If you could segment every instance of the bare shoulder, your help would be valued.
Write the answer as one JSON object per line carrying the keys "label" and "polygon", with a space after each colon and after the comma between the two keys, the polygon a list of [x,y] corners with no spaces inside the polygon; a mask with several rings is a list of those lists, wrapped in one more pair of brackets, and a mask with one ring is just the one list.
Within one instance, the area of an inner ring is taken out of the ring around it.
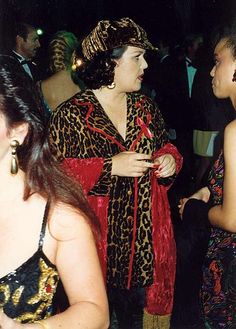
{"label": "bare shoulder", "polygon": [[50,229],[51,233],[56,240],[63,241],[70,240],[80,238],[85,236],[88,238],[90,235],[92,238],[92,230],[87,218],[78,210],[71,207],[67,205],[62,203],[57,203],[54,207],[51,212],[50,219]]}
{"label": "bare shoulder", "polygon": [[236,120],[234,120],[228,124],[225,128],[224,133],[224,148],[229,146],[234,148],[235,147],[236,137]]}
{"label": "bare shoulder", "polygon": [[47,94],[49,89],[49,92],[52,88],[53,76],[51,76],[49,77],[44,80],[42,80],[41,85],[43,93],[46,94]]}
{"label": "bare shoulder", "polygon": [[226,127],[225,130],[225,134],[236,134],[236,120],[231,121]]}
{"label": "bare shoulder", "polygon": [[225,164],[227,168],[232,167],[231,170],[235,166],[234,164],[236,160],[236,120],[234,120],[228,124],[225,129],[224,134],[224,154]]}

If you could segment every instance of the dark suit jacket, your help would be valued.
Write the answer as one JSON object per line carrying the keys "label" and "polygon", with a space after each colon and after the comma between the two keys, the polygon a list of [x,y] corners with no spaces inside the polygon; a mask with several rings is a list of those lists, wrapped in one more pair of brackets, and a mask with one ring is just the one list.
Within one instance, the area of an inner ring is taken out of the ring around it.
{"label": "dark suit jacket", "polygon": [[159,72],[159,81],[157,90],[157,94],[159,98],[157,100],[159,104],[162,113],[168,126],[175,129],[179,131],[191,130],[192,128],[191,120],[192,116],[191,101],[189,97],[188,77],[185,59],[179,60],[169,55],[160,65]]}
{"label": "dark suit jacket", "polygon": [[[36,81],[40,80],[40,76],[39,71],[37,67],[36,63],[35,63],[32,61],[27,61],[27,64],[31,72],[33,79],[34,82],[38,82]],[[32,79],[29,74],[25,71],[22,64],[21,64],[19,59],[21,59],[22,58],[18,57],[16,53],[12,51],[8,54],[13,57],[14,57],[21,67],[22,69],[27,75],[28,76]]]}

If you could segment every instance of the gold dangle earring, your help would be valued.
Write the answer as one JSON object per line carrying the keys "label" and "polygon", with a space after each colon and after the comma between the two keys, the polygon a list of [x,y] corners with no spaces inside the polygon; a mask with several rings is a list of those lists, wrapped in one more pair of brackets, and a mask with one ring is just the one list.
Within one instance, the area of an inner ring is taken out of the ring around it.
{"label": "gold dangle earring", "polygon": [[71,69],[72,71],[76,71],[77,67],[76,62],[76,57],[73,57]]}
{"label": "gold dangle earring", "polygon": [[11,151],[12,156],[11,161],[11,174],[16,175],[18,171],[18,166],[17,149],[18,145],[19,147],[19,142],[16,140],[12,140],[10,144],[10,145],[12,149],[12,153]]}
{"label": "gold dangle earring", "polygon": [[78,67],[82,65],[83,63],[82,59],[78,58],[74,56],[72,62],[71,70],[74,71],[75,71],[79,68]]}
{"label": "gold dangle earring", "polygon": [[113,89],[117,86],[116,85],[114,81],[109,85],[107,85],[107,88],[109,89]]}

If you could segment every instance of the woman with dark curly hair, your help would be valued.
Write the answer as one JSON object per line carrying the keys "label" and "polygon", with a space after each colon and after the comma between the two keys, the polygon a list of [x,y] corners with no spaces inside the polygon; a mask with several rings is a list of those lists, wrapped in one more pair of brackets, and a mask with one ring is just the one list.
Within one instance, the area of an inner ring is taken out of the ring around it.
{"label": "woman with dark curly hair", "polygon": [[93,31],[83,40],[81,52],[77,54],[78,73],[89,89],[76,95],[57,108],[51,119],[50,130],[52,148],[67,171],[81,183],[89,201],[100,220],[102,229],[102,237],[99,249],[106,281],[111,315],[114,310],[120,328],[168,328],[172,308],[175,271],[175,246],[170,217],[167,191],[181,167],[182,159],[176,148],[169,143],[161,114],[153,101],[139,93],[147,63],[144,57],[146,50],[156,50],[148,40],[146,33],[142,28],[129,18],[123,18],[117,21],[101,20]]}
{"label": "woman with dark curly hair", "polygon": [[[95,241],[92,230],[97,237],[98,224],[79,186],[62,171],[56,160],[52,157],[48,142],[46,126],[43,115],[38,109],[34,100],[31,86],[24,82],[29,81],[22,71],[18,72],[14,59],[9,60],[8,56],[0,56],[0,174],[1,182],[0,203],[1,207],[0,220],[1,237],[0,242],[0,328],[5,329],[49,329],[53,328],[76,329],[88,328],[93,329],[104,329],[108,327],[108,308],[104,283],[97,253]],[[55,302],[55,297],[59,280],[63,283],[69,302],[68,308],[63,312],[59,314]]]}

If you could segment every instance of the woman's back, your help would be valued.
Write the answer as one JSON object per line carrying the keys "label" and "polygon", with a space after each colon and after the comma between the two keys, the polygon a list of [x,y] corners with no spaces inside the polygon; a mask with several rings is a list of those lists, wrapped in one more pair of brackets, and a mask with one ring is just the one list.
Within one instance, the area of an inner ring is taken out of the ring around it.
{"label": "woman's back", "polygon": [[66,70],[62,70],[54,74],[48,78],[42,81],[41,82],[41,91],[44,98],[44,100],[47,104],[51,111],[53,111],[62,103],[73,96],[73,95],[77,93],[81,90],[79,86],[73,82],[70,72]]}

